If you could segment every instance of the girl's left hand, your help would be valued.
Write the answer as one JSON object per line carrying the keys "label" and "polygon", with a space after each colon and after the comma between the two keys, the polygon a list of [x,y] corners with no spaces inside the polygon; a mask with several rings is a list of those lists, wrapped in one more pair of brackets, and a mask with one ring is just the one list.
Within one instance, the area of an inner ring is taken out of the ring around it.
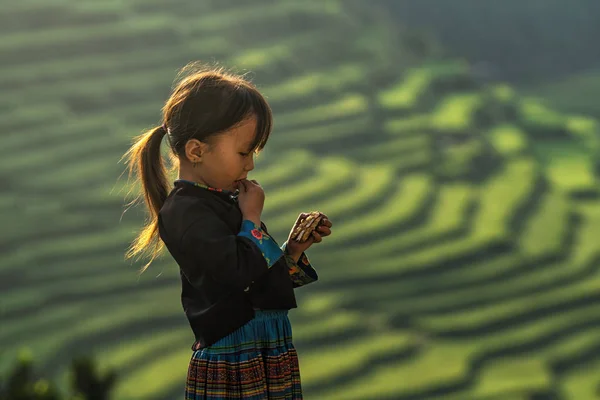
{"label": "girl's left hand", "polygon": [[298,217],[296,222],[293,226],[288,237],[286,248],[289,255],[291,255],[294,259],[298,259],[304,251],[305,252],[314,243],[320,243],[324,237],[331,235],[331,231],[332,223],[325,214],[323,219],[315,231],[314,230],[308,240],[302,243],[298,242],[292,238],[292,233],[297,223],[298,223],[308,215],[307,213],[301,213]]}

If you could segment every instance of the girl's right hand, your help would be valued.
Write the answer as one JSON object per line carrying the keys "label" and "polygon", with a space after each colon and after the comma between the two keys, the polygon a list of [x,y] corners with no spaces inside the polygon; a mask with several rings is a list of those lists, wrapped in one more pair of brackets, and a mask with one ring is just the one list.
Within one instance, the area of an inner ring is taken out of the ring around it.
{"label": "girl's right hand", "polygon": [[244,179],[240,182],[238,198],[238,204],[244,218],[253,222],[260,227],[261,224],[261,215],[264,207],[265,195],[263,189],[257,181]]}

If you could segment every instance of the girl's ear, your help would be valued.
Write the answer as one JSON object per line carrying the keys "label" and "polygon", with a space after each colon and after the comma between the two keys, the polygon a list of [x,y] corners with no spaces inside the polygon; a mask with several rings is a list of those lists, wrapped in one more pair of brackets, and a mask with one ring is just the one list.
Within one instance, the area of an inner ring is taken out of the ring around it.
{"label": "girl's ear", "polygon": [[206,143],[204,143],[196,139],[190,139],[185,146],[185,154],[187,159],[192,163],[197,163],[202,161],[203,156],[206,152],[208,148]]}

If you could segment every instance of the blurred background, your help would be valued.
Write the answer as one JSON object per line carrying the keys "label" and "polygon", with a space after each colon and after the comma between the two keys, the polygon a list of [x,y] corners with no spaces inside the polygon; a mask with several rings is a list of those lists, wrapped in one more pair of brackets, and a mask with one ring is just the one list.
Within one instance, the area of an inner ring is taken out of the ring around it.
{"label": "blurred background", "polygon": [[[167,255],[140,276],[141,262],[124,261],[124,253],[145,218],[142,206],[123,212],[128,201],[125,165],[119,160],[137,134],[160,123],[160,111],[179,69],[192,60],[221,65],[249,76],[269,99],[275,114],[275,129],[251,176],[265,187],[267,198],[263,219],[281,244],[299,212],[320,209],[335,222],[334,235],[308,251],[321,281],[296,291],[300,307],[291,313],[306,399],[592,400],[600,394],[600,199],[599,185],[600,51],[600,3],[596,0],[304,0],[300,1],[184,0],[0,0],[0,320],[0,381],[6,391],[10,381],[32,388],[22,399],[47,398],[53,384],[66,397],[72,385],[71,360],[91,356],[99,369],[82,385],[99,394],[111,370],[118,377],[104,398],[123,400],[169,400],[182,398],[193,337],[181,308],[178,268]],[[29,360],[32,376],[25,377],[24,360]]]}

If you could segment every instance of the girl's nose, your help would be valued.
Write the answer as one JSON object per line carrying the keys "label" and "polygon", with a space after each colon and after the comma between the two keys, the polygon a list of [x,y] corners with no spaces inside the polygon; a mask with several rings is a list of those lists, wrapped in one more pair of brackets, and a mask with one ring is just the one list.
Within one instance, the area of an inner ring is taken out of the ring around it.
{"label": "girl's nose", "polygon": [[254,159],[253,155],[252,155],[249,162],[246,166],[246,171],[252,171],[254,168]]}

